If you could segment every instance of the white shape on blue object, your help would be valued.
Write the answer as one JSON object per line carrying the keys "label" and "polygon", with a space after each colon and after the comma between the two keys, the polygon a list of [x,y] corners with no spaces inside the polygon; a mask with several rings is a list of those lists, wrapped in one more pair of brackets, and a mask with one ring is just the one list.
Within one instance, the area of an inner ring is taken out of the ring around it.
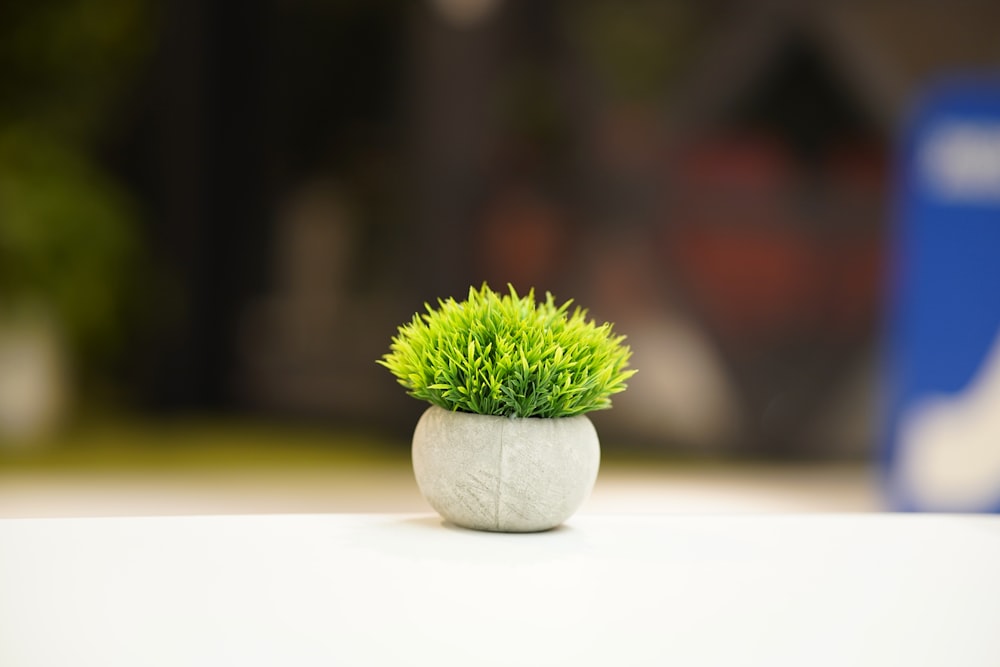
{"label": "white shape on blue object", "polygon": [[899,436],[906,446],[901,452],[900,473],[917,501],[922,505],[945,511],[963,512],[991,506],[1000,499],[1000,335],[998,335],[987,360],[974,380],[966,389],[953,395],[940,395],[929,397],[911,407],[902,417]]}
{"label": "white shape on blue object", "polygon": [[919,160],[927,184],[940,198],[960,202],[973,203],[977,201],[1000,202],[1000,123],[991,123],[966,121],[945,122],[932,132],[921,149]]}

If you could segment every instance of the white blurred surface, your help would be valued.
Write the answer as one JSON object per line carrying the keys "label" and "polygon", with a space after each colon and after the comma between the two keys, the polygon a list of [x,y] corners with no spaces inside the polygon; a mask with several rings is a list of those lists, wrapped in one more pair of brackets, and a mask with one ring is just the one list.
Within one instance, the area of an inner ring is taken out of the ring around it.
{"label": "white blurred surface", "polygon": [[996,621],[1000,616],[1000,518],[914,515],[733,516],[576,516],[564,527],[548,533],[511,535],[472,532],[449,527],[431,516],[370,514],[17,520],[0,520],[0,664],[16,667],[84,666],[351,665],[737,665],[798,666],[933,665],[994,666],[1000,650]]}
{"label": "white blurred surface", "polygon": [[[271,469],[92,471],[19,470],[0,473],[0,517],[42,517],[345,512],[428,512],[432,510],[420,495],[407,460],[392,465],[291,467]],[[871,512],[883,508],[873,476],[867,467],[856,465],[760,465],[728,466],[603,464],[593,492],[580,511],[604,513],[727,513]]]}

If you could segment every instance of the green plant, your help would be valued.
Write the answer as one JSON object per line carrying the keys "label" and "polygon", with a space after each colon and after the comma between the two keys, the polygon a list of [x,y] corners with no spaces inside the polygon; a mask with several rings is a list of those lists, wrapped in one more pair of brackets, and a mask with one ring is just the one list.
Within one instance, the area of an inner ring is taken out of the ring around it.
{"label": "green plant", "polygon": [[409,323],[400,326],[388,353],[377,362],[390,370],[410,395],[449,410],[512,417],[565,417],[611,407],[610,395],[623,391],[634,370],[625,369],[632,351],[623,343],[624,337],[614,335],[611,324],[596,325],[579,306],[570,314],[570,300],[557,307],[553,296],[548,292],[544,302],[536,302],[533,290],[521,298],[511,286],[509,294],[498,295],[485,284],[479,289],[471,288],[465,301],[439,300],[437,309],[426,304],[426,314],[417,313]]}
{"label": "green plant", "polygon": [[140,254],[139,213],[122,185],[101,166],[98,149],[108,138],[109,125],[119,120],[122,96],[132,89],[154,49],[156,8],[150,0],[45,0],[31,3],[0,3],[0,164],[0,321],[22,318],[24,313],[39,310],[52,319],[68,349],[76,383],[107,372],[120,350],[135,310],[143,307],[137,296],[144,268]]}
{"label": "green plant", "polygon": [[16,128],[0,130],[0,315],[27,304],[41,304],[55,319],[73,352],[88,361],[111,351],[118,341],[127,292],[134,278],[136,239],[132,207],[120,188],[82,155],[41,132]]}

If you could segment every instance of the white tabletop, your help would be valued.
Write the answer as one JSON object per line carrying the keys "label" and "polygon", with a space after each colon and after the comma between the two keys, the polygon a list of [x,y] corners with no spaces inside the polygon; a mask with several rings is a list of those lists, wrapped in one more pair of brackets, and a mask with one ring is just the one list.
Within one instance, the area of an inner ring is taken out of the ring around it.
{"label": "white tabletop", "polygon": [[543,534],[513,535],[479,533],[446,526],[432,516],[370,514],[0,520],[0,663],[3,667],[252,665],[624,665],[899,665],[1000,666],[1000,517],[889,515],[709,516],[649,516],[577,515],[563,528]]}

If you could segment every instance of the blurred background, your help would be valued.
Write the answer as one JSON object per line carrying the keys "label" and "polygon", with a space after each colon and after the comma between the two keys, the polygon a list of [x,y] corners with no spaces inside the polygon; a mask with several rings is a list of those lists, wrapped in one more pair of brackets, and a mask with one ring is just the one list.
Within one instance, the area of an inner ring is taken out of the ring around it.
{"label": "blurred background", "polygon": [[595,511],[864,511],[884,508],[873,469],[883,411],[880,381],[896,147],[916,95],[937,76],[1000,66],[1000,6],[996,2],[536,0],[37,0],[0,4],[0,516],[269,511],[426,511],[409,471],[408,438],[424,405],[410,399],[376,363],[399,325],[438,297],[459,296],[483,282],[570,298],[629,337],[638,373],[610,411],[594,414],[606,461],[589,508]]}

